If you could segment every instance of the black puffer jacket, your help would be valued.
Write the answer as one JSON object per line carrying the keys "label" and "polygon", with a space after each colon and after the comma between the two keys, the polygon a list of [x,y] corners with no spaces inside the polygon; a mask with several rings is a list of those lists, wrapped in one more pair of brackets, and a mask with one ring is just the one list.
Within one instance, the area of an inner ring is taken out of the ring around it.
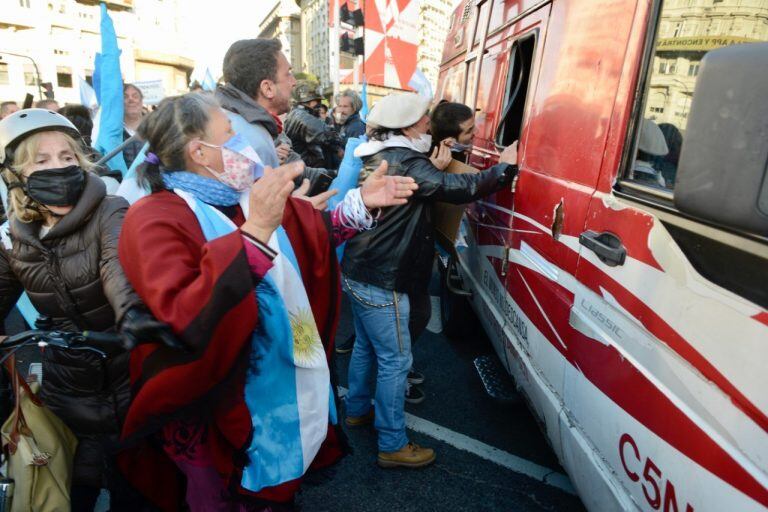
{"label": "black puffer jacket", "polygon": [[500,164],[477,174],[447,174],[434,167],[426,155],[402,146],[384,149],[370,156],[363,156],[365,169],[370,170],[378,166],[382,159],[388,161],[388,175],[412,176],[420,187],[406,205],[385,208],[374,229],[360,233],[347,242],[342,262],[343,273],[354,280],[371,284],[389,290],[394,290],[404,293],[425,293],[430,277],[435,248],[430,206],[434,202],[446,202],[456,204],[468,203],[510,186],[517,171],[517,166]]}
{"label": "black puffer jacket", "polygon": [[285,133],[291,139],[293,148],[301,157],[307,166],[311,167],[334,168],[326,161],[325,154],[335,152],[342,148],[342,144],[337,132],[312,113],[305,105],[297,105],[289,113],[285,121]]}
{"label": "black puffer jacket", "polygon": [[[119,262],[117,251],[120,229],[128,204],[123,198],[107,196],[104,182],[89,172],[84,190],[73,210],[59,221],[44,237],[39,237],[40,223],[23,223],[10,214],[10,240],[5,237],[0,252],[0,318],[5,318],[22,291],[26,291],[31,301],[40,314],[51,318],[52,329],[72,331],[85,330],[105,331],[113,329],[129,308],[141,304],[125,277]],[[104,361],[94,354],[49,348],[44,351],[42,399],[75,433],[79,441],[75,462],[73,483],[105,487],[110,471],[107,449],[118,440],[121,419],[130,401],[127,351]]]}

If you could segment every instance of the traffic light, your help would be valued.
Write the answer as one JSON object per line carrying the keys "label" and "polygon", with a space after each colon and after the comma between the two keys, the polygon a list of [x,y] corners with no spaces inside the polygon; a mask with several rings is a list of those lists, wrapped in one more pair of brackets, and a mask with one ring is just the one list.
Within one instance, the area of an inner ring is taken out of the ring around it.
{"label": "traffic light", "polygon": [[348,6],[346,3],[340,7],[339,13],[340,21],[344,23],[348,24],[354,27],[363,26],[364,24],[364,18],[362,10],[358,9],[354,11],[350,11]]}
{"label": "traffic light", "polygon": [[349,34],[345,33],[340,38],[340,46],[339,48],[341,52],[349,53],[356,56],[360,55],[364,55],[364,37],[354,38],[350,37]]}

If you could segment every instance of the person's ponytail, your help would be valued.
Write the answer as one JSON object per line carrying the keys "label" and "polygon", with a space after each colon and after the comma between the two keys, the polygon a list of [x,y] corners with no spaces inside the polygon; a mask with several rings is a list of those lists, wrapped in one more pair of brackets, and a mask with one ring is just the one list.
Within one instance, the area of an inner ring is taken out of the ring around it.
{"label": "person's ponytail", "polygon": [[146,160],[137,168],[138,181],[140,185],[150,189],[154,193],[165,189],[162,176],[163,172],[186,170],[185,149],[188,142],[195,137],[204,137],[210,118],[211,109],[221,108],[211,94],[201,93],[187,93],[189,94],[164,99],[155,111],[146,116],[137,130],[138,135],[149,143]]}

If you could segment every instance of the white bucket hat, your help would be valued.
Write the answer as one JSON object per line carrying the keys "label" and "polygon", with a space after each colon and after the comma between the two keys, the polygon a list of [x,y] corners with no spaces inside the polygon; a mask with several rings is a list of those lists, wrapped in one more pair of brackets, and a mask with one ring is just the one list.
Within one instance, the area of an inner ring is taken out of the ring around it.
{"label": "white bucket hat", "polygon": [[416,124],[429,109],[431,101],[414,93],[393,93],[379,100],[372,108],[366,121],[369,126],[393,129],[405,128]]}

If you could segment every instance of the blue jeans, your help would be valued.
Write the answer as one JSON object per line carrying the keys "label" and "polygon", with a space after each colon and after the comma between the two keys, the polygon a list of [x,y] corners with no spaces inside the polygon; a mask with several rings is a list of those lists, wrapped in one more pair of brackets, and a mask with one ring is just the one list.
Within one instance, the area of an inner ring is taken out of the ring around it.
{"label": "blue jeans", "polygon": [[408,443],[405,427],[404,407],[407,376],[412,364],[411,341],[408,327],[410,308],[408,295],[384,289],[365,283],[358,282],[343,276],[342,285],[350,300],[356,335],[356,340],[352,354],[348,374],[349,391],[346,398],[347,416],[363,416],[371,409],[371,395],[370,382],[375,362],[378,366],[375,394],[375,426],[378,432],[378,451],[387,452],[398,451]]}

